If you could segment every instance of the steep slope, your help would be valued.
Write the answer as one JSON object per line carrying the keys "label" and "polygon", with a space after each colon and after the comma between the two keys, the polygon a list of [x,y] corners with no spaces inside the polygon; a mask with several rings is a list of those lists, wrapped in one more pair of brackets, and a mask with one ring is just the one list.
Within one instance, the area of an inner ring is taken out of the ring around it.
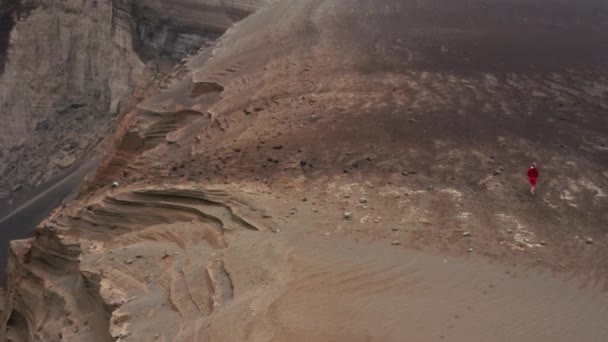
{"label": "steep slope", "polygon": [[135,0],[113,1],[74,1],[60,2],[41,0],[2,0],[0,14],[3,19],[0,29],[0,118],[3,123],[0,128],[0,197],[5,197],[15,189],[34,187],[43,183],[75,163],[104,137],[119,113],[133,104],[128,102],[128,97],[136,98],[144,91],[156,73],[162,72],[204,44],[210,44],[234,23],[261,6],[265,0],[234,1],[226,4],[208,0],[159,2],[149,4]]}
{"label": "steep slope", "polygon": [[[591,0],[576,4],[566,1],[428,1],[284,0],[273,3],[229,29],[216,45],[206,46],[164,75],[118,125],[114,148],[79,198],[58,210],[38,228],[36,238],[12,243],[8,287],[3,300],[2,329],[11,340],[130,341],[440,341],[604,341],[608,335],[606,277],[608,154],[606,135],[608,103],[608,43],[604,38],[608,23],[608,4]],[[524,172],[530,162],[538,162],[541,172],[538,196],[529,196]],[[153,34],[146,55],[172,54]],[[160,26],[153,20],[143,27]]]}

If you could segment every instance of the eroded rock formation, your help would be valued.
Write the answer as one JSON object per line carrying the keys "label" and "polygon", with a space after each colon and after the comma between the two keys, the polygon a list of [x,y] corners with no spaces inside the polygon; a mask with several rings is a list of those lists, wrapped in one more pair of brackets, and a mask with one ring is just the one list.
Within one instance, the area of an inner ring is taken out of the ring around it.
{"label": "eroded rock formation", "polygon": [[[34,239],[13,243],[11,247],[11,275],[7,288],[18,290],[19,296],[8,294],[8,301],[3,303],[1,321],[9,341],[112,341],[116,340],[149,341],[158,338],[176,340],[202,340],[212,332],[208,327],[212,313],[233,300],[233,272],[244,267],[243,263],[236,264],[232,256],[252,241],[262,241],[260,234],[268,233],[272,228],[262,224],[256,210],[243,199],[223,190],[194,190],[190,187],[176,188],[155,188],[127,188],[107,196],[95,197],[83,202],[83,209],[51,219],[40,226]],[[158,311],[157,320],[134,320],[146,316],[151,308]],[[256,272],[265,273],[278,271],[259,265]],[[235,235],[240,230],[246,231],[247,240]],[[242,305],[250,300],[239,297]]]}
{"label": "eroded rock formation", "polygon": [[134,103],[128,98],[144,91],[157,73],[162,72],[188,54],[214,41],[228,28],[260,6],[264,1],[237,1],[226,3],[206,0],[194,1],[159,1],[150,3],[136,0],[106,1],[89,0],[85,1],[4,0],[0,4],[0,117],[0,127],[0,195],[8,195],[17,184],[29,188],[40,184],[72,165],[103,138],[110,128],[112,121],[120,112]]}

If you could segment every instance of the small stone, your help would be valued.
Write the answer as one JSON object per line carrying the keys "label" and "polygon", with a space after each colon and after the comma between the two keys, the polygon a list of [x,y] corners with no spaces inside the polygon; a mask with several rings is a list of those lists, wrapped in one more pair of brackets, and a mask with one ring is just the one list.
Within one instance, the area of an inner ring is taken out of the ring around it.
{"label": "small stone", "polygon": [[471,233],[467,231],[466,231],[461,234],[465,237],[470,237],[471,235]]}
{"label": "small stone", "polygon": [[143,255],[139,254],[135,256],[137,257],[136,258],[140,259],[143,258]]}
{"label": "small stone", "polygon": [[367,159],[369,161],[373,161],[374,159],[374,157],[372,156],[368,156]]}
{"label": "small stone", "polygon": [[72,329],[74,333],[75,333],[79,332],[79,328],[76,326],[75,325]]}
{"label": "small stone", "polygon": [[132,264],[133,262],[133,260],[131,259],[129,259],[125,261],[125,264]]}
{"label": "small stone", "polygon": [[547,245],[547,242],[543,240],[542,239],[539,243],[540,245],[545,246]]}
{"label": "small stone", "polygon": [[300,161],[300,166],[303,167],[305,167],[308,163],[307,161],[303,160]]}
{"label": "small stone", "polygon": [[283,149],[283,146],[281,145],[276,145],[272,147],[274,148],[272,149],[278,150]]}
{"label": "small stone", "polygon": [[469,248],[467,251],[470,253],[471,253],[475,250],[473,248]]}
{"label": "small stone", "polygon": [[302,197],[302,202],[307,202],[308,200],[305,196],[303,199]]}
{"label": "small stone", "polygon": [[330,236],[332,234],[328,232],[327,232],[323,234],[326,236]]}
{"label": "small stone", "polygon": [[502,172],[500,169],[498,169],[494,171],[493,174],[493,175],[497,176],[503,173]]}
{"label": "small stone", "polygon": [[402,245],[401,244],[401,242],[399,240],[395,240],[390,243],[394,246]]}
{"label": "small stone", "polygon": [[111,183],[111,187],[113,188],[117,188],[119,185],[119,183],[115,181]]}
{"label": "small stone", "polygon": [[353,214],[349,212],[344,212],[343,216],[344,218],[344,219],[348,220],[352,220],[353,218]]}
{"label": "small stone", "polygon": [[160,258],[164,259],[168,258],[170,255],[165,251],[162,257]]}
{"label": "small stone", "polygon": [[315,214],[316,212],[317,214],[318,210],[317,208],[313,208],[312,210]]}
{"label": "small stone", "polygon": [[154,337],[154,339],[158,339],[159,338],[159,334],[155,334]]}
{"label": "small stone", "polygon": [[361,204],[364,204],[368,202],[368,199],[364,196],[362,196],[359,201]]}
{"label": "small stone", "polygon": [[282,231],[280,229],[276,228],[271,230],[273,231],[271,232],[275,233],[279,233]]}
{"label": "small stone", "polygon": [[593,244],[594,242],[594,240],[593,239],[589,237],[590,238],[588,238],[584,241],[588,244]]}

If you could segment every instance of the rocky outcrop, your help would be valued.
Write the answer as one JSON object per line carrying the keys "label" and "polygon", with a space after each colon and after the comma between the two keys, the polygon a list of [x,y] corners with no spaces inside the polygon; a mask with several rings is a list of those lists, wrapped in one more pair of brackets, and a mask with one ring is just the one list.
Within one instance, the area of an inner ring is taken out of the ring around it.
{"label": "rocky outcrop", "polygon": [[[244,247],[234,235],[242,230],[254,238],[272,230],[262,222],[261,214],[243,199],[223,190],[186,187],[129,188],[107,196],[91,198],[68,215],[57,214],[38,228],[35,239],[14,242],[11,246],[11,261],[7,295],[0,314],[0,321],[9,341],[141,341],[157,339],[168,341],[201,340],[195,336],[204,336],[207,324],[211,318],[234,300],[239,300],[246,296],[235,298],[230,256]],[[259,272],[270,272],[261,266]]]}
{"label": "rocky outcrop", "polygon": [[207,0],[189,1],[159,1],[150,3],[136,0],[99,1],[95,0],[58,2],[45,0],[3,0],[0,4],[0,98],[0,173],[0,193],[7,193],[16,183],[32,187],[40,184],[71,165],[105,137],[116,115],[137,101],[129,95],[143,91],[154,75],[190,53],[212,42],[234,23],[261,6],[265,0],[245,0],[225,3]]}

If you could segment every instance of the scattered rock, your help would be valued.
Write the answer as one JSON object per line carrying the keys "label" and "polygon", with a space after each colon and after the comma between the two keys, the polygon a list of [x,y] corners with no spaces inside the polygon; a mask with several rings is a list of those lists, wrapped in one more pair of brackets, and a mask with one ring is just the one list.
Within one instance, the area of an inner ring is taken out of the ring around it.
{"label": "scattered rock", "polygon": [[402,245],[401,244],[401,242],[399,240],[395,240],[390,243],[394,246]]}
{"label": "scattered rock", "polygon": [[467,231],[466,231],[461,234],[465,237],[470,237],[471,235],[471,233]]}
{"label": "scattered rock", "polygon": [[496,169],[493,173],[493,175],[497,176],[502,174],[502,170],[500,169]]}
{"label": "scattered rock", "polygon": [[343,217],[344,219],[348,220],[352,220],[353,218],[354,217],[352,213],[348,212],[344,212]]}
{"label": "scattered rock", "polygon": [[539,243],[540,245],[545,246],[547,245],[547,242],[543,240],[542,239]]}
{"label": "scattered rock", "polygon": [[590,245],[593,244],[594,244],[594,240],[593,239],[589,237],[589,238],[586,239],[585,242]]}
{"label": "scattered rock", "polygon": [[111,183],[111,187],[113,188],[117,188],[119,185],[119,183],[115,181]]}
{"label": "scattered rock", "polygon": [[169,253],[165,251],[162,257],[160,258],[164,259],[168,258],[170,255]]}
{"label": "scattered rock", "polygon": [[362,196],[359,200],[360,203],[363,204],[367,203],[368,201],[368,199],[364,196]]}
{"label": "scattered rock", "polygon": [[131,259],[129,259],[125,261],[125,264],[132,264],[133,262],[133,260]]}
{"label": "scattered rock", "polygon": [[308,200],[305,196],[303,199],[302,197],[302,202],[307,202]]}
{"label": "scattered rock", "polygon": [[300,166],[303,167],[304,167],[309,163],[305,160],[301,160],[300,162]]}
{"label": "scattered rock", "polygon": [[14,193],[21,191],[23,189],[23,185],[19,184],[17,185],[15,185],[12,190],[13,194]]}
{"label": "scattered rock", "polygon": [[467,252],[468,251],[470,253],[471,253],[475,250],[472,248],[468,248]]}
{"label": "scattered rock", "polygon": [[137,257],[136,258],[140,259],[143,258],[143,255],[139,254],[135,256]]}

